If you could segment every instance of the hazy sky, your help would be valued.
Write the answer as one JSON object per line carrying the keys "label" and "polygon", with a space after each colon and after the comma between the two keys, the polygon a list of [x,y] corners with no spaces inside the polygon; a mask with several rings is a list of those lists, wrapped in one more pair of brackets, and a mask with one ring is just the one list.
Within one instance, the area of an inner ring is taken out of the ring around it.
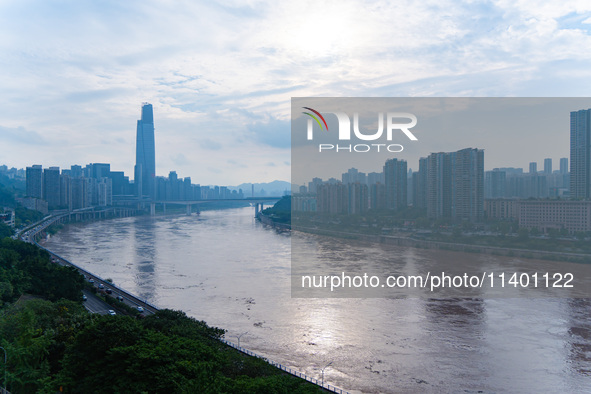
{"label": "hazy sky", "polygon": [[[156,164],[158,176],[175,169],[180,177],[191,176],[195,184],[231,184],[290,179],[290,97],[317,96],[421,97],[426,96],[591,96],[591,1],[537,1],[524,0],[474,1],[216,1],[0,1],[0,163],[21,168],[33,164],[64,167],[92,162],[111,162],[113,170],[123,170],[131,176],[135,158],[135,131],[142,101],[154,104],[156,135]],[[547,157],[568,157],[568,127],[551,138],[541,140],[532,135],[534,157],[526,157],[516,146],[503,153],[507,166],[523,167]]]}

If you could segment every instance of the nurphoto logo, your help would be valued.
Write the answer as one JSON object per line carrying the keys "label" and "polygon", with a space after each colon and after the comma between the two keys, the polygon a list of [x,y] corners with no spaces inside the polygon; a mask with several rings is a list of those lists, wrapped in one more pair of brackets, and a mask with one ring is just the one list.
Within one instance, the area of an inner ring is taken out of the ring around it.
{"label": "nurphoto logo", "polygon": [[[388,112],[385,117],[383,112],[378,113],[378,127],[376,132],[365,130],[361,130],[359,126],[359,115],[356,111],[353,115],[353,133],[356,138],[363,141],[376,141],[382,139],[384,132],[384,123],[386,123],[386,141],[392,141],[395,129],[401,131],[409,140],[414,141],[418,140],[414,134],[409,130],[417,125],[417,118],[414,114],[402,112]],[[399,144],[373,143],[371,144],[340,145],[338,144],[319,144],[319,152],[328,151],[340,152],[342,151],[363,153],[371,151],[375,151],[380,152],[381,149],[394,153],[403,151],[403,146]],[[321,130],[329,131],[328,125],[323,115],[318,111],[309,107],[302,107],[308,111],[302,113],[310,117],[307,122],[307,140],[314,140],[314,120]],[[351,140],[351,121],[349,116],[343,112],[326,112],[336,116],[338,123],[338,141],[347,141]]]}

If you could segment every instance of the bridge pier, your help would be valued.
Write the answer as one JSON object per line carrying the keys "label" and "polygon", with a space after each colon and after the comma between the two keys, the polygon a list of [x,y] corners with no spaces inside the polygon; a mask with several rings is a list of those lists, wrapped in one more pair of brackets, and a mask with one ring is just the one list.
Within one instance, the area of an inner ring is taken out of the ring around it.
{"label": "bridge pier", "polygon": [[164,203],[162,204],[163,208],[163,213],[166,214],[166,204]]}
{"label": "bridge pier", "polygon": [[155,204],[156,203],[152,202],[150,204],[150,214],[151,216],[155,216]]}
{"label": "bridge pier", "polygon": [[186,204],[186,214],[190,216],[192,212],[191,211],[191,206],[190,204]]}
{"label": "bridge pier", "polygon": [[257,215],[263,211],[264,209],[264,203],[256,203],[255,206],[255,214],[257,214]]}

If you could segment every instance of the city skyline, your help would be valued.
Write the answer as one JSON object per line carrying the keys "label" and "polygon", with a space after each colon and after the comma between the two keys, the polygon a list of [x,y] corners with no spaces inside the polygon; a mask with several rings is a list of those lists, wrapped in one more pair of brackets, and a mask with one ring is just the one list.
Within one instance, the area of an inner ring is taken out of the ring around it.
{"label": "city skyline", "polygon": [[[591,71],[590,5],[571,2],[535,6],[528,4],[449,2],[441,13],[441,4],[395,4],[391,2],[360,2],[280,4],[256,0],[245,5],[233,2],[169,4],[162,2],[81,4],[74,8],[63,2],[6,2],[0,5],[0,48],[6,61],[0,64],[2,87],[0,95],[0,144],[4,149],[2,162],[23,169],[33,161],[63,168],[73,163],[108,163],[132,175],[134,162],[126,159],[134,153],[137,106],[146,101],[152,103],[158,120],[157,132],[168,136],[156,150],[156,175],[166,175],[171,168],[207,184],[289,180],[289,101],[291,97],[322,96],[440,96],[584,96]],[[561,146],[557,136],[535,142],[529,162],[568,156],[568,146]],[[518,150],[508,146],[511,166],[525,167]],[[390,15],[410,15],[404,30],[391,22]],[[503,158],[486,150],[491,168]],[[315,10],[313,16],[301,11],[309,5]],[[547,151],[549,145],[563,152],[552,155]]]}
{"label": "city skyline", "polygon": [[[292,101],[292,183],[299,185],[305,184],[315,177],[326,179],[340,176],[341,172],[353,167],[365,173],[376,172],[389,157],[407,161],[409,169],[418,171],[420,158],[439,152],[451,152],[470,147],[476,147],[486,152],[485,171],[507,167],[522,168],[524,172],[529,172],[530,164],[543,172],[546,158],[559,165],[561,159],[570,157],[570,113],[589,108],[591,99],[583,98],[412,98],[297,98]],[[338,140],[336,131],[340,126],[334,113],[341,111],[352,117],[354,113],[359,113],[359,126],[367,136],[378,128],[375,115],[392,111],[415,114],[418,123],[411,129],[418,140],[409,140],[400,132],[393,134],[391,142],[384,133],[379,140],[369,141],[352,136],[351,140]],[[319,144],[338,144],[342,146],[377,143],[396,143],[404,146],[398,153],[388,153],[386,149],[354,152],[330,150],[320,151]],[[304,106],[310,106],[324,114],[331,132],[321,132],[320,128],[309,138],[306,134],[308,117],[297,110]],[[541,142],[544,147],[540,151],[536,150]]]}

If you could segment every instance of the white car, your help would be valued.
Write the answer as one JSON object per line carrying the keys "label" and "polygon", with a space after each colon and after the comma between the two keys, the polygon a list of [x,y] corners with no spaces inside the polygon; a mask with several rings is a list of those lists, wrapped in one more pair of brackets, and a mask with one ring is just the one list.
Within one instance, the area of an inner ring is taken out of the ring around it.
{"label": "white car", "polygon": [[116,313],[114,310],[108,310],[108,314],[113,316],[117,314]]}
{"label": "white car", "polygon": [[144,312],[144,308],[142,306],[138,306],[137,309],[139,312]]}

